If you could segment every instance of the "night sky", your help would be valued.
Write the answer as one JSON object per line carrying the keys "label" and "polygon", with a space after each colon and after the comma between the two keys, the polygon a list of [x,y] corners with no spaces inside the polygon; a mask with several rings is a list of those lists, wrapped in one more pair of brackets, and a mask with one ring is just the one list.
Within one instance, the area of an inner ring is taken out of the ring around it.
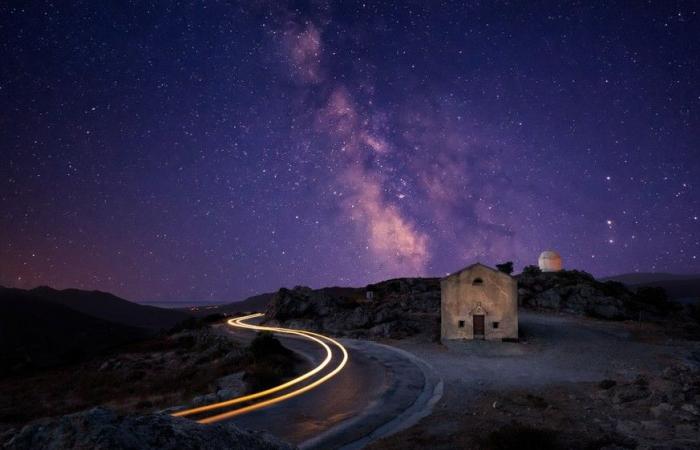
{"label": "night sky", "polygon": [[441,276],[478,260],[489,265],[513,259],[517,269],[536,262],[542,249],[558,250],[567,268],[583,269],[599,276],[635,271],[700,272],[700,3],[688,1],[472,2],[276,2],[93,2],[1,2],[0,16],[0,284],[25,288],[40,285],[106,290],[133,300],[235,300],[284,286],[360,285],[398,276]]}

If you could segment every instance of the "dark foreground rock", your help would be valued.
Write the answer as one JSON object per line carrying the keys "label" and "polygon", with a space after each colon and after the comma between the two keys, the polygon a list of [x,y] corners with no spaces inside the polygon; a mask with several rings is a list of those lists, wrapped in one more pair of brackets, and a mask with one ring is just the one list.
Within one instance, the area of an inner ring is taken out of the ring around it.
{"label": "dark foreground rock", "polygon": [[569,450],[611,449],[642,449],[667,450],[700,448],[700,373],[697,369],[684,366],[672,366],[654,373],[644,373],[632,379],[609,379],[598,382],[562,383],[540,387],[490,390],[480,393],[465,406],[457,402],[440,407],[429,417],[410,429],[372,444],[368,448],[374,450],[401,450],[427,448],[438,450],[460,448],[480,450],[508,449]]}
{"label": "dark foreground rock", "polygon": [[440,297],[440,286],[438,278],[408,278],[390,280],[360,288],[328,288],[313,290],[307,287],[297,287],[293,289],[281,289],[272,297],[266,312],[267,321],[287,326],[315,330],[321,330],[338,335],[359,338],[401,338],[417,335],[421,335],[431,340],[439,337]]}
{"label": "dark foreground rock", "polygon": [[3,448],[10,449],[162,449],[239,449],[243,450],[256,449],[292,449],[293,447],[272,437],[268,434],[243,430],[231,424],[202,425],[188,419],[178,418],[163,414],[143,415],[120,415],[113,411],[101,407],[52,419],[42,420],[26,426],[3,444]]}

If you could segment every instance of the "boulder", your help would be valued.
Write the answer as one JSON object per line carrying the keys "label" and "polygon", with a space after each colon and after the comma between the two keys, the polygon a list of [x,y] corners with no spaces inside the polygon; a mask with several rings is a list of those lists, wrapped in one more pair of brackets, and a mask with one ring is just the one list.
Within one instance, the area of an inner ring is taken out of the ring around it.
{"label": "boulder", "polygon": [[[266,312],[266,322],[296,328],[324,331],[337,335],[368,339],[398,338],[421,334],[432,340],[435,334],[439,334],[440,300],[440,284],[438,278],[405,278],[389,280],[362,288],[327,288],[315,290],[304,287],[299,287],[292,289],[281,289],[273,296]],[[369,291],[373,292],[371,299],[365,294]]]}
{"label": "boulder", "polygon": [[650,408],[650,411],[655,418],[664,417],[668,416],[672,412],[674,408],[672,404],[666,403],[660,403],[659,405]]}
{"label": "boulder", "polygon": [[619,404],[633,402],[639,400],[644,399],[650,396],[651,394],[647,389],[634,385],[625,385],[615,390],[613,397],[613,403]]}
{"label": "boulder", "polygon": [[602,299],[600,303],[594,304],[589,311],[589,314],[598,317],[612,320],[613,319],[623,318],[624,316],[623,312],[620,306],[613,301],[609,301],[608,299]]}
{"label": "boulder", "polygon": [[690,413],[696,416],[700,416],[700,409],[694,404],[685,404],[681,406],[682,410]]}
{"label": "boulder", "polygon": [[518,286],[519,304],[526,307],[571,313],[612,320],[620,320],[633,317],[633,312],[628,305],[634,295],[622,285],[608,282],[604,283],[596,280],[589,274],[579,271],[542,272],[534,270],[525,270],[518,277]]}
{"label": "boulder", "polygon": [[558,310],[561,306],[562,299],[560,293],[556,290],[550,289],[534,297],[531,303],[534,306],[541,308]]}

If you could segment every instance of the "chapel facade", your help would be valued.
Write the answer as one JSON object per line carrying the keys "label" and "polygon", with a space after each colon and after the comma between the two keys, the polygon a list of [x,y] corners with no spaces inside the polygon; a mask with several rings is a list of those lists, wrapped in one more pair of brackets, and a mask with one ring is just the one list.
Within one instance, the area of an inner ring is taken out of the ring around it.
{"label": "chapel facade", "polygon": [[482,264],[476,263],[449,275],[441,280],[441,340],[469,340],[473,339],[496,340],[518,340],[518,305],[517,282],[514,278],[507,274]]}

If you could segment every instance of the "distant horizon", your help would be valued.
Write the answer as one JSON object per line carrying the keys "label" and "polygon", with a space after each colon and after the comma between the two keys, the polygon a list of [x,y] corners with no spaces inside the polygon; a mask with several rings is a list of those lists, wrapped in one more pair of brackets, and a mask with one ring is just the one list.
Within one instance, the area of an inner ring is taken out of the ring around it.
{"label": "distant horizon", "polygon": [[[0,284],[3,287],[29,290],[45,286],[58,290],[69,289],[76,289],[88,291],[99,291],[109,293],[134,303],[153,306],[162,305],[175,305],[172,307],[181,307],[211,305],[223,305],[241,302],[251,297],[263,294],[275,292],[283,288],[287,288],[291,289],[295,286],[307,286],[313,289],[318,289],[330,287],[353,287],[357,288],[387,280],[397,278],[435,278],[430,276],[420,276],[414,277],[409,276],[405,277],[395,277],[378,280],[366,283],[352,284],[344,284],[332,283],[324,285],[310,285],[302,283],[298,283],[289,285],[282,285],[254,292],[237,299],[226,300],[213,298],[194,300],[189,300],[177,299],[173,300],[165,299],[136,299],[121,295],[117,292],[109,290],[97,288],[88,288],[72,286],[60,287],[52,286],[43,284],[29,287],[23,287]],[[627,275],[638,274],[661,275],[670,275],[676,277],[686,277],[691,278],[700,277],[700,272],[687,272],[689,273],[663,271],[657,272],[645,271],[625,272],[612,275],[600,276],[590,273],[597,279],[603,279],[621,277]],[[581,270],[583,269],[570,268],[564,267],[564,270]],[[512,274],[517,275],[522,272],[522,268]]]}

